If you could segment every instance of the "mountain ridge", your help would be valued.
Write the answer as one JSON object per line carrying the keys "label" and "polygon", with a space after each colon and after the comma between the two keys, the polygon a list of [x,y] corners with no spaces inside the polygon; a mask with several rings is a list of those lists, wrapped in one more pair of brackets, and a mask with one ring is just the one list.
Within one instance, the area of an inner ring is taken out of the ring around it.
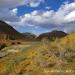
{"label": "mountain ridge", "polygon": [[[17,39],[21,39],[25,37],[11,26],[5,22],[4,21],[0,21],[0,35],[1,33],[8,36],[8,39],[12,39],[10,40],[15,39],[13,40]],[[4,38],[4,37],[3,36],[3,38]]]}
{"label": "mountain ridge", "polygon": [[[0,36],[3,36],[4,35],[5,36],[1,38],[3,39],[4,37],[6,39],[15,40],[19,39],[22,40],[23,39],[29,41],[27,40],[31,41],[35,40],[38,41],[39,40],[40,41],[44,38],[46,38],[50,40],[51,41],[57,38],[61,38],[67,36],[68,34],[62,31],[59,31],[55,30],[51,32],[43,33],[38,36],[37,36],[34,34],[27,32],[21,33],[19,32],[10,25],[5,22],[0,20]],[[6,35],[6,38],[5,37]],[[2,34],[3,34],[3,35],[2,35]]]}
{"label": "mountain ridge", "polygon": [[60,38],[64,37],[68,35],[69,34],[62,31],[53,30],[55,31],[44,33],[40,34],[37,38],[37,40],[42,40],[44,38],[51,40],[51,41],[57,39],[55,38]]}

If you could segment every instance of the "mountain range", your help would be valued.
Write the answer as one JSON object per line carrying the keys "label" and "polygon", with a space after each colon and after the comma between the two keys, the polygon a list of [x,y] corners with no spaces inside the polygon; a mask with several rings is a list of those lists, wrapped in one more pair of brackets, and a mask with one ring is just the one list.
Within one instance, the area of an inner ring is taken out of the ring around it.
{"label": "mountain range", "polygon": [[23,39],[24,37],[22,34],[17,31],[11,26],[3,21],[0,21],[0,38],[3,39],[7,39],[5,40],[9,39],[12,40],[19,39]]}
{"label": "mountain range", "polygon": [[60,31],[54,30],[54,31],[41,34],[37,37],[37,40],[42,40],[44,38],[49,39],[51,41],[56,40],[54,39],[59,38],[57,39],[67,36],[68,34],[62,31]]}
{"label": "mountain range", "polygon": [[3,21],[0,21],[0,39],[4,39],[8,40],[6,39],[13,40],[21,40],[34,41],[32,40],[40,41],[44,38],[46,38],[50,40],[51,41],[57,38],[61,38],[67,36],[65,35],[69,35],[68,34],[62,31],[59,31],[55,30],[51,32],[43,33],[38,36],[37,36],[34,34],[27,32],[21,33],[16,30],[10,25]]}

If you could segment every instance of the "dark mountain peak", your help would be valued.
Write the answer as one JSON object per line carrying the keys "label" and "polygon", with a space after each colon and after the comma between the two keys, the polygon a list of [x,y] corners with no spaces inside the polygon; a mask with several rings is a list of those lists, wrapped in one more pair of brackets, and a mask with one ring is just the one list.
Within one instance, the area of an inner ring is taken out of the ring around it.
{"label": "dark mountain peak", "polygon": [[23,38],[23,35],[17,31],[11,26],[5,22],[1,20],[0,21],[0,34],[1,32],[0,36],[4,36],[1,38],[3,38],[7,35],[8,38],[13,39],[19,39]]}
{"label": "dark mountain peak", "polygon": [[50,31],[50,36],[51,34],[56,36],[59,35],[64,35],[68,34],[62,31],[59,31],[55,30],[51,32]]}
{"label": "dark mountain peak", "polygon": [[57,30],[53,30],[52,32],[56,33],[61,32],[61,33],[65,33],[65,32]]}
{"label": "dark mountain peak", "polygon": [[0,20],[0,28],[1,26],[0,30],[2,28],[3,31],[3,28],[11,28],[9,29],[14,28],[8,24],[4,21]]}
{"label": "dark mountain peak", "polygon": [[49,40],[53,40],[57,38],[61,38],[67,36],[65,35],[69,35],[68,34],[62,31],[61,31],[53,30],[55,31],[44,33],[42,34],[37,37],[37,40],[42,40],[44,38],[48,38]]}
{"label": "dark mountain peak", "polygon": [[0,25],[5,25],[8,24],[4,21],[0,20]]}
{"label": "dark mountain peak", "polygon": [[5,21],[0,20],[0,24],[2,22],[3,23]]}

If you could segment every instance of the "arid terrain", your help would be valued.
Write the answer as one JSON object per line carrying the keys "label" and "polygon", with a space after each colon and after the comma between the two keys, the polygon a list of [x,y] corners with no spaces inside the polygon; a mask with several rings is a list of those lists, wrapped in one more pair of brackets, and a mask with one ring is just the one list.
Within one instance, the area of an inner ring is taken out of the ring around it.
{"label": "arid terrain", "polygon": [[70,35],[59,40],[60,39],[57,39],[53,42],[48,41],[50,40],[45,39],[40,42],[25,42],[22,44],[18,45],[14,45],[7,47],[3,48],[5,49],[0,50],[0,75],[74,75],[75,73],[75,41],[71,41],[74,40],[75,40],[75,38],[72,37],[75,36],[75,33],[74,33]]}
{"label": "arid terrain", "polygon": [[75,0],[0,0],[0,75],[75,75]]}
{"label": "arid terrain", "polygon": [[[73,33],[68,34],[61,31],[55,31],[47,33],[42,34],[37,37],[36,36],[36,35],[29,33],[23,33],[23,35],[20,33],[16,31],[5,23],[4,22],[0,22],[2,24],[5,26],[9,26],[7,28],[7,30],[11,31],[12,29],[12,32],[10,33],[8,32],[7,34],[6,31],[4,29],[1,31],[0,36],[3,36],[0,39],[0,75],[75,75],[75,32]],[[17,35],[13,37],[11,34],[13,33],[13,35]]]}

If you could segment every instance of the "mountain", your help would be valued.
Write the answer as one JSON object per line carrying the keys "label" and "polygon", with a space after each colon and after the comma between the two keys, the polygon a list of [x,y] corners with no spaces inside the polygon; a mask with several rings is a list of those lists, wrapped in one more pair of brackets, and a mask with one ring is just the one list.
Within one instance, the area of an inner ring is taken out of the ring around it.
{"label": "mountain", "polygon": [[4,39],[17,40],[18,39],[23,40],[23,39],[28,41],[32,41],[35,40],[35,39],[40,41],[41,40],[44,38],[46,38],[50,40],[54,40],[56,38],[61,38],[67,35],[67,33],[60,31],[54,31],[46,33],[41,34],[37,37],[35,37],[37,36],[31,33],[25,32],[27,33],[21,33],[17,31],[11,26],[5,22],[4,21],[0,21],[0,39]]}
{"label": "mountain", "polygon": [[44,33],[38,36],[37,39],[38,40],[40,41],[41,40],[44,38],[46,38],[50,40],[53,40],[57,38],[61,38],[67,36],[65,35],[69,35],[68,34],[62,31],[54,31],[50,32]]}
{"label": "mountain", "polygon": [[32,41],[35,40],[36,36],[35,34],[27,32],[21,34],[30,41],[31,39]]}
{"label": "mountain", "polygon": [[17,31],[11,26],[3,21],[0,21],[0,39],[9,39],[13,40],[18,39],[23,39],[24,37],[22,34]]}

